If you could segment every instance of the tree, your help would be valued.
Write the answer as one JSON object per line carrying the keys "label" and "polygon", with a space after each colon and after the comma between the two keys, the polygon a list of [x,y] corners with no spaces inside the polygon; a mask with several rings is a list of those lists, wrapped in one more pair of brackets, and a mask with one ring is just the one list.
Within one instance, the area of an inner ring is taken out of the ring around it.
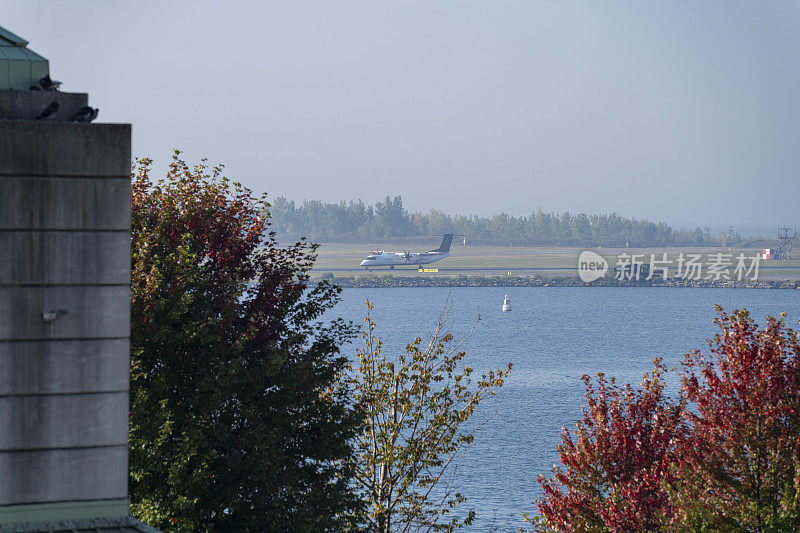
{"label": "tree", "polygon": [[132,233],[130,479],[131,512],[137,517],[164,530],[322,531],[334,528],[355,506],[347,471],[340,466],[349,458],[357,417],[348,404],[347,391],[330,387],[346,363],[338,348],[354,333],[341,320],[323,324],[317,319],[337,301],[337,290],[326,283],[310,284],[308,274],[314,259],[315,246],[302,243],[279,249],[272,233],[260,249],[268,224],[265,199],[255,197],[248,189],[221,176],[221,167],[209,169],[205,162],[190,168],[176,152],[165,179],[155,182],[150,179],[151,160],[138,160],[132,180]]}
{"label": "tree", "polygon": [[564,468],[556,468],[552,479],[539,478],[545,493],[538,503],[540,514],[534,521],[543,529],[572,531],[629,530],[720,531],[800,531],[800,344],[796,332],[785,326],[785,317],[768,317],[765,329],[759,329],[744,309],[725,314],[720,307],[715,321],[721,331],[709,342],[710,356],[696,350],[686,354],[679,375],[682,385],[681,398],[676,402],[663,398],[664,370],[658,361],[654,372],[645,377],[641,389],[621,388],[599,376],[597,392],[585,375],[587,403],[575,439],[565,431],[558,449]]}
{"label": "tree", "polygon": [[538,477],[545,495],[538,501],[540,524],[543,528],[561,531],[655,531],[672,510],[668,496],[661,484],[671,476],[670,468],[675,459],[673,442],[682,430],[682,405],[671,403],[664,395],[664,368],[656,358],[654,370],[645,375],[640,388],[618,386],[613,379],[607,380],[602,373],[597,375],[597,389],[587,375],[582,376],[586,389],[582,420],[577,422],[575,438],[564,428],[558,451],[563,467],[554,467],[552,478]]}
{"label": "tree", "polygon": [[375,206],[375,220],[380,232],[378,236],[394,236],[407,234],[408,221],[408,214],[402,204],[402,199],[399,195],[391,199],[388,195],[383,202],[377,202]]}
{"label": "tree", "polygon": [[687,412],[689,432],[680,449],[682,480],[675,486],[676,497],[681,501],[679,522],[698,526],[751,531],[800,531],[800,347],[796,332],[786,328],[783,315],[776,319],[768,316],[766,327],[761,331],[743,308],[728,315],[718,307],[717,323],[721,331],[709,342],[711,355],[707,357],[699,351],[689,352],[685,358],[682,382],[687,397],[695,406]]}
{"label": "tree", "polygon": [[344,385],[353,390],[353,399],[362,411],[366,422],[356,439],[355,480],[367,508],[360,520],[367,530],[380,533],[418,531],[450,531],[472,522],[475,515],[471,510],[463,517],[449,517],[451,509],[464,502],[466,498],[451,487],[444,476],[473,441],[477,424],[465,427],[481,401],[501,387],[510,369],[491,371],[472,382],[472,367],[462,365],[466,353],[460,350],[464,341],[454,342],[452,334],[446,331],[447,307],[442,313],[427,346],[418,337],[396,358],[383,355],[381,339],[374,337],[375,326],[370,317],[371,304],[367,302],[368,312],[362,347],[357,350],[358,360],[345,375]]}

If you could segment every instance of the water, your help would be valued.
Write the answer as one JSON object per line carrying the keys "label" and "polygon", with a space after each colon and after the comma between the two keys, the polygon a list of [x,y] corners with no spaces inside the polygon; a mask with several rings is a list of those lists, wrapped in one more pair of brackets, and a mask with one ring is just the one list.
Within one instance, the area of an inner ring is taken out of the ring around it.
{"label": "water", "polygon": [[[667,288],[598,288],[535,287],[505,288],[482,287],[478,288],[413,288],[345,289],[334,314],[361,324],[366,313],[365,300],[374,302],[373,319],[385,344],[385,353],[400,350],[415,337],[429,335],[446,300],[450,297],[452,329],[458,339],[464,335],[479,315],[480,320],[472,338],[466,344],[467,360],[478,371],[505,367],[509,361],[513,363],[511,375],[496,397],[487,399],[477,418],[492,417],[483,428],[456,473],[455,486],[469,499],[465,505],[479,513],[473,531],[484,531],[492,526],[508,532],[521,526],[521,512],[535,513],[533,502],[540,494],[537,476],[548,475],[558,459],[556,452],[562,426],[572,429],[580,414],[584,390],[580,377],[603,372],[623,382],[639,383],[643,374],[652,369],[653,358],[661,356],[668,367],[679,364],[685,351],[707,348],[706,340],[718,331],[713,321],[716,303],[728,311],[745,306],[760,325],[768,314],[787,313],[787,323],[794,328],[800,315],[800,291],[778,290]],[[505,292],[509,294],[513,310],[507,314],[500,311]]]}

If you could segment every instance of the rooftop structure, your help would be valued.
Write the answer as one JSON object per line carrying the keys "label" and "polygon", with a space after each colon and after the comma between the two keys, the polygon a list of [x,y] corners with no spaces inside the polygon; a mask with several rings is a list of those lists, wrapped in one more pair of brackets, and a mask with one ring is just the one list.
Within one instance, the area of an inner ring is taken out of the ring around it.
{"label": "rooftop structure", "polygon": [[40,79],[49,74],[49,61],[26,47],[29,42],[0,26],[0,90],[9,89],[27,90],[34,86],[38,87]]}

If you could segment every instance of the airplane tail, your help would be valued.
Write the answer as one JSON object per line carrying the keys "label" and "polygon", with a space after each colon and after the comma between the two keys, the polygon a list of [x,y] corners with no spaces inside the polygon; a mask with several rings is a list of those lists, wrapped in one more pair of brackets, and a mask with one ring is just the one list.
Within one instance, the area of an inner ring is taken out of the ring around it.
{"label": "airplane tail", "polygon": [[454,234],[444,234],[443,240],[439,248],[433,250],[429,250],[431,252],[449,253],[451,245]]}

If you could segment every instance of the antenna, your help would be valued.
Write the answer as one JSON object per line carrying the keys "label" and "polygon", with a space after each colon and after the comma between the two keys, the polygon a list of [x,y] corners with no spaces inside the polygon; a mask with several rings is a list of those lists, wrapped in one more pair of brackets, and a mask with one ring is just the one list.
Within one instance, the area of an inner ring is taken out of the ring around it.
{"label": "antenna", "polygon": [[798,237],[796,227],[792,228],[788,227],[779,227],[777,238],[779,241],[779,247],[776,255],[776,259],[783,260],[789,259],[793,248],[793,240]]}

